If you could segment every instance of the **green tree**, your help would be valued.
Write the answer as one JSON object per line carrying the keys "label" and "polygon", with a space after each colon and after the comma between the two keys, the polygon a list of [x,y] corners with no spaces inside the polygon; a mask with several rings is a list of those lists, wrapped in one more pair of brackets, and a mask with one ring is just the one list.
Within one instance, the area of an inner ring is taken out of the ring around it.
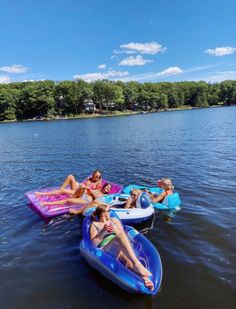
{"label": "green tree", "polygon": [[49,81],[43,81],[28,83],[26,85],[22,90],[20,95],[18,107],[17,112],[17,119],[25,119],[39,117],[50,117],[54,116],[55,110],[55,101],[54,96],[55,86],[54,82],[47,80]]}
{"label": "green tree", "polygon": [[162,93],[159,98],[158,102],[157,103],[157,108],[160,109],[167,109],[168,107],[168,98],[167,94],[163,93]]}
{"label": "green tree", "polygon": [[9,120],[16,120],[16,110],[17,102],[19,95],[19,91],[15,89],[1,89],[0,92],[0,121]]}
{"label": "green tree", "polygon": [[220,86],[220,90],[219,97],[220,101],[224,103],[223,104],[227,105],[231,105],[236,104],[236,81],[228,80],[227,81],[223,81]]}

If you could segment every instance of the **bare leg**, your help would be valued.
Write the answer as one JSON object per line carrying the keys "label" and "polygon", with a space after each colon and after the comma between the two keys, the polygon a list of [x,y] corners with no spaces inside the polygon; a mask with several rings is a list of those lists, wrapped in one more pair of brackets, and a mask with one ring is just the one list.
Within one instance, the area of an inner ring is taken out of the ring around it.
{"label": "bare leg", "polygon": [[[130,270],[135,270],[133,266],[133,263],[131,261],[122,250],[121,250],[117,258],[119,260],[125,264],[127,268],[132,269]],[[152,290],[153,290],[154,286],[152,281],[148,278],[148,276],[144,275],[146,276],[141,276],[144,281],[145,286],[149,289]]]}
{"label": "bare leg", "polygon": [[42,202],[41,204],[42,206],[49,205],[64,205],[68,203],[71,204],[81,204],[85,205],[89,203],[88,202],[82,198],[70,198],[68,199],[62,200],[50,202]]}
{"label": "bare leg", "polygon": [[[35,195],[38,196],[49,196],[54,195],[66,193],[64,194],[74,194],[75,192],[78,188],[78,184],[74,176],[69,174],[60,188],[60,189],[52,191],[46,192],[36,192]],[[66,188],[69,184],[70,188],[71,189],[66,189]]]}
{"label": "bare leg", "polygon": [[84,210],[88,208],[86,205],[85,207],[81,207],[83,208],[77,210],[73,209],[74,208],[69,209],[69,213],[73,215],[78,215],[82,214]]}
{"label": "bare leg", "polygon": [[125,264],[127,268],[129,268],[133,270],[133,264],[130,260],[125,254],[125,253],[121,250],[117,258],[119,260]]}
{"label": "bare leg", "polygon": [[83,196],[85,192],[86,189],[85,186],[79,186],[81,187],[77,188],[72,197],[75,198],[79,198]]}
{"label": "bare leg", "polygon": [[141,263],[137,258],[134,252],[129,240],[124,232],[118,232],[117,234],[116,232],[117,240],[118,238],[122,246],[122,250],[126,255],[132,262],[134,266],[134,270],[138,272],[142,276],[150,276],[151,274]]}
{"label": "bare leg", "polygon": [[35,192],[35,195],[38,196],[46,196],[55,195],[63,193],[61,189],[56,190],[47,192]]}
{"label": "bare leg", "polygon": [[77,191],[78,185],[78,184],[74,176],[72,175],[68,175],[61,187],[61,189],[64,189],[69,185],[71,189],[75,191],[76,189]]}
{"label": "bare leg", "polygon": [[[69,213],[73,215],[82,214],[84,210],[86,210],[90,208],[96,207],[99,205],[94,201],[92,202],[91,200],[91,203],[82,208],[78,210],[72,209],[74,208],[69,209]],[[90,198],[90,197],[87,196],[87,198],[91,199]]]}

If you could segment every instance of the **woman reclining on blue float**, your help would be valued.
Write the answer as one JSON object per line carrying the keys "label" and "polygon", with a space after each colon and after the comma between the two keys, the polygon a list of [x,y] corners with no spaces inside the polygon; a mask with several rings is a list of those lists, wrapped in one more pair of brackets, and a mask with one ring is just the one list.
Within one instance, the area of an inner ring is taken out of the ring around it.
{"label": "woman reclining on blue float", "polygon": [[164,190],[159,195],[148,192],[149,195],[152,200],[153,203],[162,203],[167,196],[173,194],[174,187],[172,183],[171,179],[167,178],[162,178],[160,181],[159,186]]}
{"label": "woman reclining on blue float", "polygon": [[90,236],[92,241],[94,245],[104,250],[121,261],[129,268],[143,278],[146,287],[151,290],[153,289],[153,282],[149,278],[151,274],[142,264],[137,258],[132,247],[130,242],[126,235],[120,222],[115,218],[110,218],[109,211],[109,207],[106,205],[99,205],[96,209],[92,216],[92,223],[90,229]]}

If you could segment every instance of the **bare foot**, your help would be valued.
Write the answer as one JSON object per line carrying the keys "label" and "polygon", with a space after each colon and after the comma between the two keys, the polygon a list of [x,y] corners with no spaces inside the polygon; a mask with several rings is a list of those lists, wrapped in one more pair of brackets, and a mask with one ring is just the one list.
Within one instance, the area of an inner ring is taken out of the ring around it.
{"label": "bare foot", "polygon": [[151,291],[153,291],[154,287],[153,283],[147,276],[143,276],[145,277],[142,277],[144,281],[145,286]]}
{"label": "bare foot", "polygon": [[43,192],[35,192],[35,194],[37,197],[45,195],[45,193]]}
{"label": "bare foot", "polygon": [[79,210],[71,209],[69,209],[69,213],[73,215],[81,214],[84,210],[86,208],[83,208]]}
{"label": "bare foot", "polygon": [[77,210],[71,209],[69,209],[69,213],[73,215],[77,215],[78,214]]}
{"label": "bare foot", "polygon": [[48,202],[41,202],[40,204],[41,206],[45,206],[48,205]]}

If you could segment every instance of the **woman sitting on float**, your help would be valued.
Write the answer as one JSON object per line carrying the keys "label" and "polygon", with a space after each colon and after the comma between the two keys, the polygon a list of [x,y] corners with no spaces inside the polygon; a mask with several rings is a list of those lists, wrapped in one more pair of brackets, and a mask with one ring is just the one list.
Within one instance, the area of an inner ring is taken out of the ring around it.
{"label": "woman sitting on float", "polygon": [[138,201],[142,193],[146,192],[149,196],[151,200],[152,203],[162,203],[167,196],[173,194],[173,191],[174,187],[172,183],[171,179],[167,178],[162,178],[159,182],[158,180],[159,187],[163,189],[163,192],[159,193],[161,194],[151,193],[149,190],[145,189],[143,190],[139,189],[135,189],[131,190],[131,195],[127,200],[125,206],[125,208],[132,208],[137,207]]}
{"label": "woman sitting on float", "polygon": [[146,287],[151,290],[153,289],[153,282],[149,278],[151,274],[142,264],[137,258],[129,240],[120,222],[115,218],[110,218],[109,211],[109,207],[106,205],[99,205],[96,209],[92,216],[92,223],[90,229],[90,236],[93,244],[99,248],[101,248],[125,264],[129,268],[143,278]]}
{"label": "woman sitting on float", "polygon": [[162,178],[159,182],[158,180],[159,187],[165,190],[158,195],[154,193],[152,193],[147,190],[145,190],[149,195],[153,203],[162,203],[167,196],[173,194],[174,187],[172,183],[171,179],[167,178]]}
{"label": "woman sitting on float", "polygon": [[152,202],[148,193],[143,191],[139,189],[132,189],[130,195],[131,195],[127,200],[124,206],[124,208],[145,208],[151,204]]}

